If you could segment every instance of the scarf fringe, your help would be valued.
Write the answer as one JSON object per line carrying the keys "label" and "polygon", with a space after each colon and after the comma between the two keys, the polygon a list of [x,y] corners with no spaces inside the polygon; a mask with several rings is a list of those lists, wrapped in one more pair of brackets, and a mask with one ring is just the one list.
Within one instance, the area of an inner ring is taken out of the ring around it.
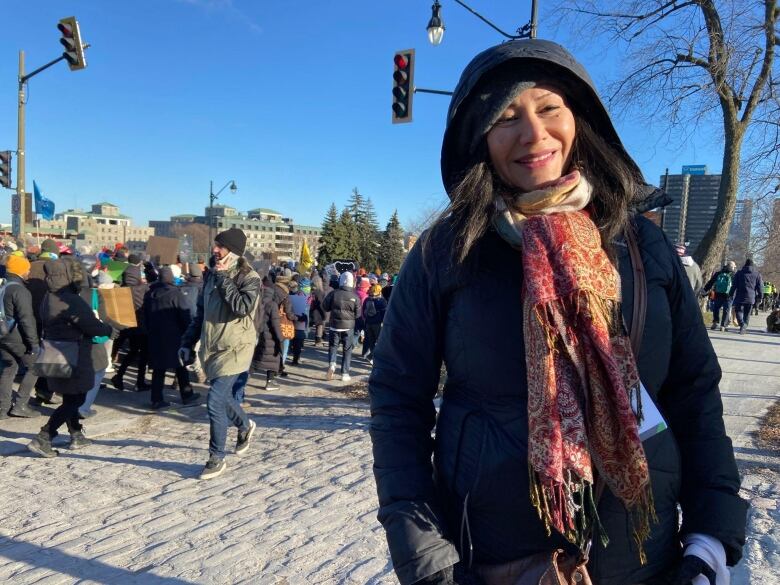
{"label": "scarf fringe", "polygon": [[[550,478],[544,478],[529,464],[531,501],[544,525],[549,537],[553,527],[570,542],[584,550],[589,539],[598,540],[605,548],[609,543],[609,538],[600,520],[594,497],[593,483],[573,474],[571,470],[565,470],[563,484]],[[576,347],[578,340],[577,330],[583,319],[588,319],[595,323],[608,325],[610,338],[625,337],[623,328],[620,301],[602,298],[588,290],[578,289],[569,294],[537,304],[532,310],[541,328],[550,354],[570,352],[568,348]],[[638,549],[641,565],[646,564],[647,559],[643,544],[651,535],[651,523],[658,523],[649,480],[632,506],[626,506],[631,522],[633,539]],[[626,385],[629,403],[637,406],[635,415],[638,425],[642,419],[641,394],[638,384]],[[584,384],[583,392],[588,392],[588,386]]]}
{"label": "scarf fringe", "polygon": [[[531,501],[544,525],[548,538],[553,527],[573,544],[585,551],[589,540],[598,540],[603,547],[607,547],[610,540],[600,520],[594,496],[593,484],[580,478],[575,477],[569,472],[564,484],[557,484],[550,480],[543,480],[529,464],[529,472]],[[638,551],[641,565],[647,564],[647,558],[643,543],[650,538],[651,525],[658,522],[651,485],[649,481],[637,502],[627,509],[631,525],[632,536]]]}

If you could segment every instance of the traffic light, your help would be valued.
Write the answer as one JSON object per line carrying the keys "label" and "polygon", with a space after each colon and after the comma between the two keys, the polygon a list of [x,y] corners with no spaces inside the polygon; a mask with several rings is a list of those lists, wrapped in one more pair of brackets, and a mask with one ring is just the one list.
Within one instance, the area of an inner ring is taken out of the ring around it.
{"label": "traffic light", "polygon": [[394,58],[392,119],[392,123],[407,123],[412,121],[412,104],[414,89],[413,81],[414,63],[414,48],[396,52]]}
{"label": "traffic light", "polygon": [[82,69],[86,67],[86,63],[84,49],[80,35],[79,25],[75,17],[68,17],[60,20],[58,24],[58,28],[62,34],[60,41],[65,48],[63,55],[68,62],[69,67],[72,71]]}
{"label": "traffic light", "polygon": [[11,151],[0,151],[0,186],[10,189],[11,187],[11,175],[12,171],[11,166],[11,158],[12,154]]}

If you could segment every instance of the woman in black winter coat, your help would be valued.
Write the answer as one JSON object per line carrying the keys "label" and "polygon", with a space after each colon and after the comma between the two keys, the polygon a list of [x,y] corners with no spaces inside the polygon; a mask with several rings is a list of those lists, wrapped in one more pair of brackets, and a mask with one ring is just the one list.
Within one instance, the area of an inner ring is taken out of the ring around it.
{"label": "woman in black winter coat", "polygon": [[311,293],[312,299],[310,307],[310,322],[315,331],[315,346],[320,346],[323,341],[324,328],[326,320],[326,313],[323,307],[323,303],[326,295],[323,289],[321,278],[312,279]]}
{"label": "woman in black winter coat", "polygon": [[173,284],[173,272],[167,266],[159,271],[159,279],[149,287],[143,302],[144,320],[148,336],[149,366],[153,371],[151,389],[152,408],[156,410],[170,405],[164,400],[163,391],[166,372],[174,369],[183,404],[189,404],[197,400],[200,395],[192,391],[186,367],[179,362],[178,353],[181,338],[189,325],[192,316],[187,302],[180,289]]}
{"label": "woman in black winter coat", "polygon": [[87,280],[81,264],[69,258],[44,263],[45,281],[48,289],[40,308],[40,313],[44,339],[59,341],[76,341],[79,345],[77,368],[73,377],[67,379],[57,378],[47,378],[48,388],[55,393],[62,395],[62,403],[55,410],[47,422],[28,446],[29,450],[42,457],[53,457],[58,454],[51,446],[52,439],[57,436],[60,427],[65,423],[71,435],[70,448],[75,449],[90,443],[83,433],[77,410],[84,402],[87,393],[94,384],[95,372],[107,369],[108,359],[104,345],[93,343],[91,338],[115,335],[114,328],[102,322],[95,316],[90,304],[80,294],[82,286]]}
{"label": "woman in black winter coat", "polygon": [[[638,213],[648,206],[641,173],[624,148],[587,73],[564,48],[551,42],[534,39],[507,42],[478,55],[464,72],[452,98],[442,149],[442,175],[451,205],[406,257],[385,318],[369,383],[375,482],[393,564],[400,583],[513,585],[531,577],[523,567],[550,563],[551,553],[560,549],[571,582],[575,563],[584,561],[595,585],[688,585],[699,576],[720,582],[741,556],[745,537],[746,504],[739,496],[739,479],[730,438],[725,433],[719,389],[720,369],[685,272],[664,233]],[[438,416],[434,404],[443,362],[448,375]],[[669,428],[649,425],[660,413]]]}
{"label": "woman in black winter coat", "polygon": [[275,390],[280,389],[274,378],[279,371],[283,340],[280,324],[279,306],[275,294],[275,285],[271,284],[263,289],[261,305],[256,314],[256,324],[258,332],[258,341],[252,361],[252,371],[266,372],[266,390]]}

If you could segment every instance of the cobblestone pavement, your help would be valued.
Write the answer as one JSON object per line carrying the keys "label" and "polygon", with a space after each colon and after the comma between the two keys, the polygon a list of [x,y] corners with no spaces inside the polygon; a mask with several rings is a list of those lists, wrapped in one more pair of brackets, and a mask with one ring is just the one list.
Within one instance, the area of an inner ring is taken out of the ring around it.
{"label": "cobblestone pavement", "polygon": [[[98,399],[98,418],[87,425],[88,434],[101,433],[92,447],[73,452],[61,446],[59,459],[45,460],[31,457],[20,450],[43,420],[4,423],[0,482],[5,504],[0,510],[0,583],[49,584],[84,583],[170,585],[225,583],[295,584],[338,583],[396,584],[381,527],[376,520],[376,500],[367,430],[368,405],[364,394],[346,392],[342,382],[324,382],[324,352],[307,348],[302,366],[294,369],[280,391],[266,393],[257,379],[250,382],[248,411],[259,427],[248,453],[242,457],[228,455],[226,474],[206,482],[196,479],[207,457],[208,425],[204,406],[174,408],[159,414],[144,414],[138,394],[105,390]],[[732,585],[778,583],[770,568],[779,566],[778,455],[757,449],[751,436],[762,411],[780,392],[780,337],[715,334],[711,335],[724,371],[722,388],[728,430],[734,439],[737,456],[744,477],[743,494],[752,504],[745,560],[733,573]],[[365,380],[368,365],[358,358],[353,363],[353,381]],[[236,431],[230,431],[228,448],[234,444]]]}
{"label": "cobblestone pavement", "polygon": [[[243,457],[228,455],[226,473],[210,482],[196,479],[207,457],[208,425],[204,406],[183,408],[141,418],[133,427],[98,438],[92,447],[72,452],[63,447],[57,459],[44,460],[21,454],[0,461],[0,489],[7,495],[0,517],[0,583],[134,583],[145,584],[228,583],[308,584],[313,583],[395,583],[382,529],[376,520],[376,501],[367,428],[368,405],[365,399],[350,399],[340,391],[341,383],[324,383],[293,374],[278,392],[264,393],[253,380],[248,411],[259,427],[249,450]],[[305,367],[289,369],[314,378],[324,378],[323,368]],[[236,431],[230,431],[228,446],[234,445]]]}

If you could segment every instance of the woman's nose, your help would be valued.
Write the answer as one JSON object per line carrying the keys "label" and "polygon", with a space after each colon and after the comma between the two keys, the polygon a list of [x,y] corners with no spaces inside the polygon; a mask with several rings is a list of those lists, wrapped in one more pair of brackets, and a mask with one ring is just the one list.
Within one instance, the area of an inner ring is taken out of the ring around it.
{"label": "woman's nose", "polygon": [[519,126],[519,139],[525,144],[533,144],[539,142],[545,138],[547,134],[543,121],[537,116],[533,114],[530,114],[522,117]]}

